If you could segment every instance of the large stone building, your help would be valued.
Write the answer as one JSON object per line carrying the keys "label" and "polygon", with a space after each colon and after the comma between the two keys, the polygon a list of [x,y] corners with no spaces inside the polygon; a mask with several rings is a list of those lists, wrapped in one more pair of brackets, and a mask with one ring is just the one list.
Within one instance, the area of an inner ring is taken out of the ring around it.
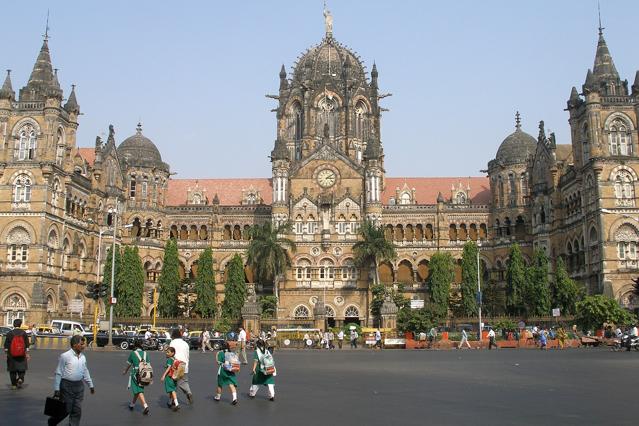
{"label": "large stone building", "polygon": [[[503,283],[510,244],[519,242],[528,261],[535,247],[543,247],[552,257],[565,256],[571,275],[585,284],[590,292],[605,292],[634,308],[630,278],[638,273],[636,246],[639,238],[635,187],[639,170],[637,126],[639,111],[639,72],[632,88],[618,74],[600,30],[594,68],[588,71],[581,93],[573,87],[568,102],[571,143],[563,145],[545,133],[541,122],[537,139],[523,131],[518,113],[514,131],[499,145],[496,156],[488,164],[487,177],[457,178],[407,178],[386,176],[380,119],[378,72],[374,63],[369,76],[357,55],[336,40],[328,21],[324,39],[303,54],[288,75],[283,65],[279,78],[277,132],[271,153],[272,177],[260,179],[174,179],[156,146],[138,126],[134,134],[118,144],[112,126],[105,142],[97,138],[93,148],[79,148],[75,137],[80,109],[73,87],[65,104],[45,39],[27,84],[16,98],[9,73],[0,92],[0,247],[8,254],[0,262],[0,312],[4,324],[19,316],[36,323],[81,307],[88,312],[93,302],[84,298],[85,285],[99,279],[107,248],[113,237],[113,222],[119,221],[117,240],[138,246],[147,274],[143,314],[150,314],[153,308],[148,292],[156,286],[167,238],[177,239],[182,277],[195,277],[199,252],[211,246],[216,260],[218,301],[223,297],[226,265],[234,254],[245,254],[250,226],[266,221],[294,223],[291,237],[297,244],[290,271],[279,285],[279,320],[307,319],[325,313],[330,323],[370,320],[368,271],[354,266],[352,248],[360,225],[366,218],[380,223],[398,248],[398,260],[379,265],[383,283],[404,283],[409,298],[424,299],[430,257],[438,250],[449,252],[459,261],[463,244],[468,240],[480,241],[486,279]],[[253,282],[251,270],[246,268],[246,281]],[[462,278],[458,265],[455,281]]]}

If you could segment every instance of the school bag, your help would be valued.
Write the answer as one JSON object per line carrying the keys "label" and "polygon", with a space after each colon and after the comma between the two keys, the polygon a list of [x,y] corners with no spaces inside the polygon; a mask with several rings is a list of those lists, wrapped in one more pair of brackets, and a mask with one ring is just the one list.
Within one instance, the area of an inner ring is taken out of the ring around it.
{"label": "school bag", "polygon": [[172,366],[172,370],[170,376],[173,380],[178,380],[182,378],[184,376],[185,372],[185,363],[175,359],[173,362]]}
{"label": "school bag", "polygon": [[142,359],[138,351],[134,351],[139,361],[138,369],[136,378],[139,385],[144,386],[149,385],[153,383],[153,370],[151,364],[147,360],[147,356],[146,352],[143,352],[144,356]]}
{"label": "school bag", "polygon": [[11,344],[9,350],[9,354],[13,357],[24,357],[26,354],[25,335],[14,335],[12,339]]}
{"label": "school bag", "polygon": [[261,355],[260,360],[261,367],[260,369],[263,374],[268,375],[272,375],[275,373],[275,369],[274,360],[271,353],[267,350]]}
{"label": "school bag", "polygon": [[225,370],[231,372],[236,373],[240,371],[240,361],[238,355],[234,352],[228,351],[224,353],[225,359],[223,366]]}

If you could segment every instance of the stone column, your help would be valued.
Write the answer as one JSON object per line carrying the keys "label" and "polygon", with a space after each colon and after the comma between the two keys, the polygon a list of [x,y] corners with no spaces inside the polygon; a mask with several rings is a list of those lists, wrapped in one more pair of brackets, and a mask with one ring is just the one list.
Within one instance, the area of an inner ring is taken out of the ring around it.
{"label": "stone column", "polygon": [[321,330],[325,330],[326,322],[326,311],[324,299],[323,297],[319,297],[313,308],[314,326]]}
{"label": "stone column", "polygon": [[249,282],[247,292],[248,296],[244,303],[243,307],[241,308],[242,322],[244,329],[252,336],[259,335],[261,328],[260,320],[261,318],[261,308],[257,301],[257,297],[255,293],[254,285]]}
{"label": "stone column", "polygon": [[381,328],[388,328],[396,330],[397,326],[397,318],[398,308],[394,302],[389,295],[387,295],[384,302],[381,307],[380,312],[382,320]]}
{"label": "stone column", "polygon": [[28,318],[25,318],[25,325],[29,326],[34,323],[37,324],[44,324],[47,319],[47,305],[42,282],[39,280],[33,284],[29,314]]}

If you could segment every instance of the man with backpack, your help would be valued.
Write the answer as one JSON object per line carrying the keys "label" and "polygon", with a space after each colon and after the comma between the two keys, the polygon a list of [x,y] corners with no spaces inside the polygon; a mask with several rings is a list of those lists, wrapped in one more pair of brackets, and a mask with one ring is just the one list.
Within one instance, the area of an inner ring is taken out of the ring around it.
{"label": "man with backpack", "polygon": [[30,357],[28,353],[30,344],[29,339],[25,331],[21,329],[22,323],[22,319],[15,319],[13,322],[14,329],[7,334],[4,343],[4,347],[7,359],[7,369],[9,372],[12,389],[21,388],[24,382],[25,374],[28,367],[28,361]]}

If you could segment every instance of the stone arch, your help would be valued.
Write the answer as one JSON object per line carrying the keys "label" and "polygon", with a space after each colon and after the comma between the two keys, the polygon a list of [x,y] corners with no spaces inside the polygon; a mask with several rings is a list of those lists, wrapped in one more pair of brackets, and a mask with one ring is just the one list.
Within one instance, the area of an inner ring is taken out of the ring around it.
{"label": "stone arch", "polygon": [[36,233],[34,228],[28,221],[20,220],[15,220],[9,223],[4,229],[1,237],[1,241],[7,241],[7,239],[12,230],[19,227],[24,229],[28,234],[30,242],[32,241],[36,241]]}
{"label": "stone arch", "polygon": [[298,304],[292,311],[292,317],[296,319],[310,319],[311,317],[311,310],[304,304]]}
{"label": "stone arch", "polygon": [[433,226],[432,224],[427,224],[425,229],[424,232],[424,238],[427,240],[433,240],[434,237]]}
{"label": "stone arch", "polygon": [[629,116],[622,112],[617,111],[612,113],[606,117],[604,124],[604,130],[609,131],[612,123],[617,119],[623,121],[630,131],[634,131],[635,127],[632,120]]}
{"label": "stone arch", "polygon": [[393,227],[391,224],[387,224],[384,228],[384,235],[386,240],[388,241],[392,241],[394,236]]}
{"label": "stone arch", "polygon": [[427,259],[423,259],[419,261],[417,268],[417,273],[418,281],[423,283],[427,282],[428,279],[430,275],[429,265],[429,261]]}
{"label": "stone arch", "polygon": [[399,224],[395,226],[394,235],[394,239],[397,241],[403,241],[404,239],[404,233],[403,226],[400,224]]}
{"label": "stone arch", "polygon": [[421,224],[417,224],[415,227],[414,237],[416,241],[422,241],[424,238],[424,234],[423,225]]}
{"label": "stone arch", "polygon": [[50,288],[46,291],[45,302],[46,300],[46,310],[48,313],[57,311],[57,298],[54,290]]}
{"label": "stone arch", "polygon": [[182,240],[188,240],[188,236],[189,234],[187,225],[181,225],[179,231],[179,239]]}
{"label": "stone arch", "polygon": [[458,237],[457,227],[456,224],[450,224],[449,227],[449,240],[452,241],[457,241]]}
{"label": "stone arch", "polygon": [[413,240],[415,237],[414,229],[412,224],[407,224],[405,228],[405,239],[408,241],[413,241]]}
{"label": "stone arch", "polygon": [[410,284],[414,282],[413,266],[411,262],[407,259],[403,259],[398,263],[397,268],[397,282]]}
{"label": "stone arch", "polygon": [[468,238],[468,232],[467,227],[465,223],[461,223],[459,227],[458,238],[460,241],[466,241]]}
{"label": "stone arch", "polygon": [[354,304],[350,304],[344,308],[344,318],[360,318],[360,312],[361,312],[358,306]]}
{"label": "stone arch", "polygon": [[378,267],[379,278],[381,283],[391,283],[395,282],[395,278],[393,268],[389,262],[385,261],[380,263]]}

